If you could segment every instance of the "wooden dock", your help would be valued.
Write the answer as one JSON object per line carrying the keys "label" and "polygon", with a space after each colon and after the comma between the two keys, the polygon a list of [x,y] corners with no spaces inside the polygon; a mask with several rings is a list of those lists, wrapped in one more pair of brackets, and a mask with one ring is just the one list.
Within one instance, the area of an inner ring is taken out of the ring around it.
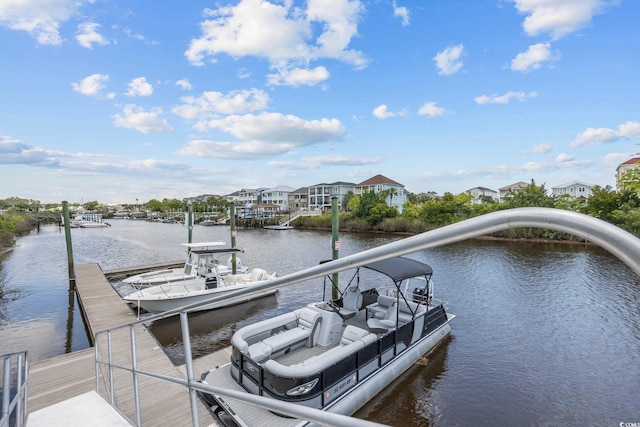
{"label": "wooden dock", "polygon": [[[28,392],[28,405],[29,413],[41,410],[96,390],[95,348],[91,348],[32,363],[29,371]],[[77,299],[91,338],[97,332],[137,321],[136,316],[108,281],[97,263],[75,266]],[[185,387],[142,376],[139,383],[142,425],[192,426],[192,420],[188,394]],[[172,363],[152,334],[141,324],[134,326],[136,341],[136,360],[142,369],[177,378],[186,378],[184,366],[178,367]],[[118,409],[135,423],[136,417],[131,374],[124,371],[116,376],[116,401]],[[114,332],[114,358],[130,364],[132,359],[128,327]],[[228,348],[194,362],[194,373],[198,379],[201,373],[217,365],[228,362],[230,353]],[[198,399],[198,414],[200,425],[215,425],[214,419],[205,406]],[[68,419],[66,426],[78,425],[74,419]],[[42,419],[47,417],[39,416],[34,419]]]}
{"label": "wooden dock", "polygon": [[121,280],[127,277],[156,270],[177,268],[184,267],[185,263],[184,259],[179,261],[175,261],[145,265],[136,267],[130,267],[118,269],[114,269],[103,271],[106,278],[114,281]]}

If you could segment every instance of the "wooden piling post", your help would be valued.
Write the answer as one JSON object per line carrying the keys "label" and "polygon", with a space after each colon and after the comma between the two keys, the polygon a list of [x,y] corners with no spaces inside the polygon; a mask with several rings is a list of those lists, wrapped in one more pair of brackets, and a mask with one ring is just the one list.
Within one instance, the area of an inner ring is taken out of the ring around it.
{"label": "wooden piling post", "polygon": [[75,275],[73,255],[71,236],[70,227],[70,219],[67,201],[63,201],[62,204],[65,232],[65,236],[67,251],[68,265],[69,287],[69,291],[75,290]]}

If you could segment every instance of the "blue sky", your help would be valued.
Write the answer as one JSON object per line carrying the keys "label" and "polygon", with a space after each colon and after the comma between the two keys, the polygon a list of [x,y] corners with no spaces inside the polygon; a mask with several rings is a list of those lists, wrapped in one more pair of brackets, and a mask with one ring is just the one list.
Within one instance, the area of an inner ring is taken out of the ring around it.
{"label": "blue sky", "polygon": [[240,189],[288,185],[295,188],[325,182],[344,181],[358,183],[379,173],[403,184],[410,192],[460,193],[476,185],[496,189],[520,181],[534,180],[548,188],[575,180],[613,187],[616,166],[640,151],[640,2],[629,0],[462,0],[417,1],[397,0],[221,1],[1,0],[0,13],[0,198],[16,196],[45,201],[121,203],[207,194],[226,194]]}

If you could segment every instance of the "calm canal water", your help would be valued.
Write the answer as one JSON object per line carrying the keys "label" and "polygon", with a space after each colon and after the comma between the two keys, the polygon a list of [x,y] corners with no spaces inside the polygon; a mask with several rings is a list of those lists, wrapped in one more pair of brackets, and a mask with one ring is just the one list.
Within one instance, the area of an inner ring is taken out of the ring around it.
{"label": "calm canal water", "polygon": [[[395,426],[541,426],[618,426],[622,423],[640,423],[640,279],[623,264],[598,247],[470,241],[410,254],[433,266],[437,297],[449,301],[448,309],[458,317],[452,323],[452,336],[429,357],[426,365],[416,365],[355,415]],[[15,249],[1,258],[0,282],[9,296],[0,302],[0,353],[28,349],[30,360],[34,361],[89,347],[77,304],[69,304],[64,231],[52,225],[19,240]],[[72,229],[75,263],[99,263],[104,270],[184,258],[181,244],[187,240],[187,229],[181,225],[115,220],[109,229]],[[317,264],[330,256],[331,233],[310,231],[238,230],[237,245],[246,248],[240,259],[248,267],[261,267],[282,275]],[[201,354],[224,347],[235,330],[247,324],[303,305],[322,296],[322,279],[282,289],[276,297],[224,310],[197,314],[191,319],[194,353]],[[182,352],[176,321],[156,322],[151,328],[173,360],[180,364]],[[343,256],[396,240],[401,237],[341,234]],[[193,242],[221,239],[229,241],[229,227],[194,227]]]}

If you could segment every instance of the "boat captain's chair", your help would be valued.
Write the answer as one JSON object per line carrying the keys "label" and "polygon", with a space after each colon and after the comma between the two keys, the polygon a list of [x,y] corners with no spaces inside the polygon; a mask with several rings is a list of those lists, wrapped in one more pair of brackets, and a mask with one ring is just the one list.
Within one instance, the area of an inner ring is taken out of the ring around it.
{"label": "boat captain's chair", "polygon": [[384,333],[395,328],[397,323],[397,301],[394,300],[388,305],[386,310],[381,318],[377,317],[371,318],[367,320],[367,325],[370,331],[374,333]]}
{"label": "boat captain's chair", "polygon": [[363,297],[358,285],[349,285],[345,291],[342,296],[342,307],[339,311],[340,316],[344,319],[348,319],[356,315],[360,309],[362,305],[363,301]]}

